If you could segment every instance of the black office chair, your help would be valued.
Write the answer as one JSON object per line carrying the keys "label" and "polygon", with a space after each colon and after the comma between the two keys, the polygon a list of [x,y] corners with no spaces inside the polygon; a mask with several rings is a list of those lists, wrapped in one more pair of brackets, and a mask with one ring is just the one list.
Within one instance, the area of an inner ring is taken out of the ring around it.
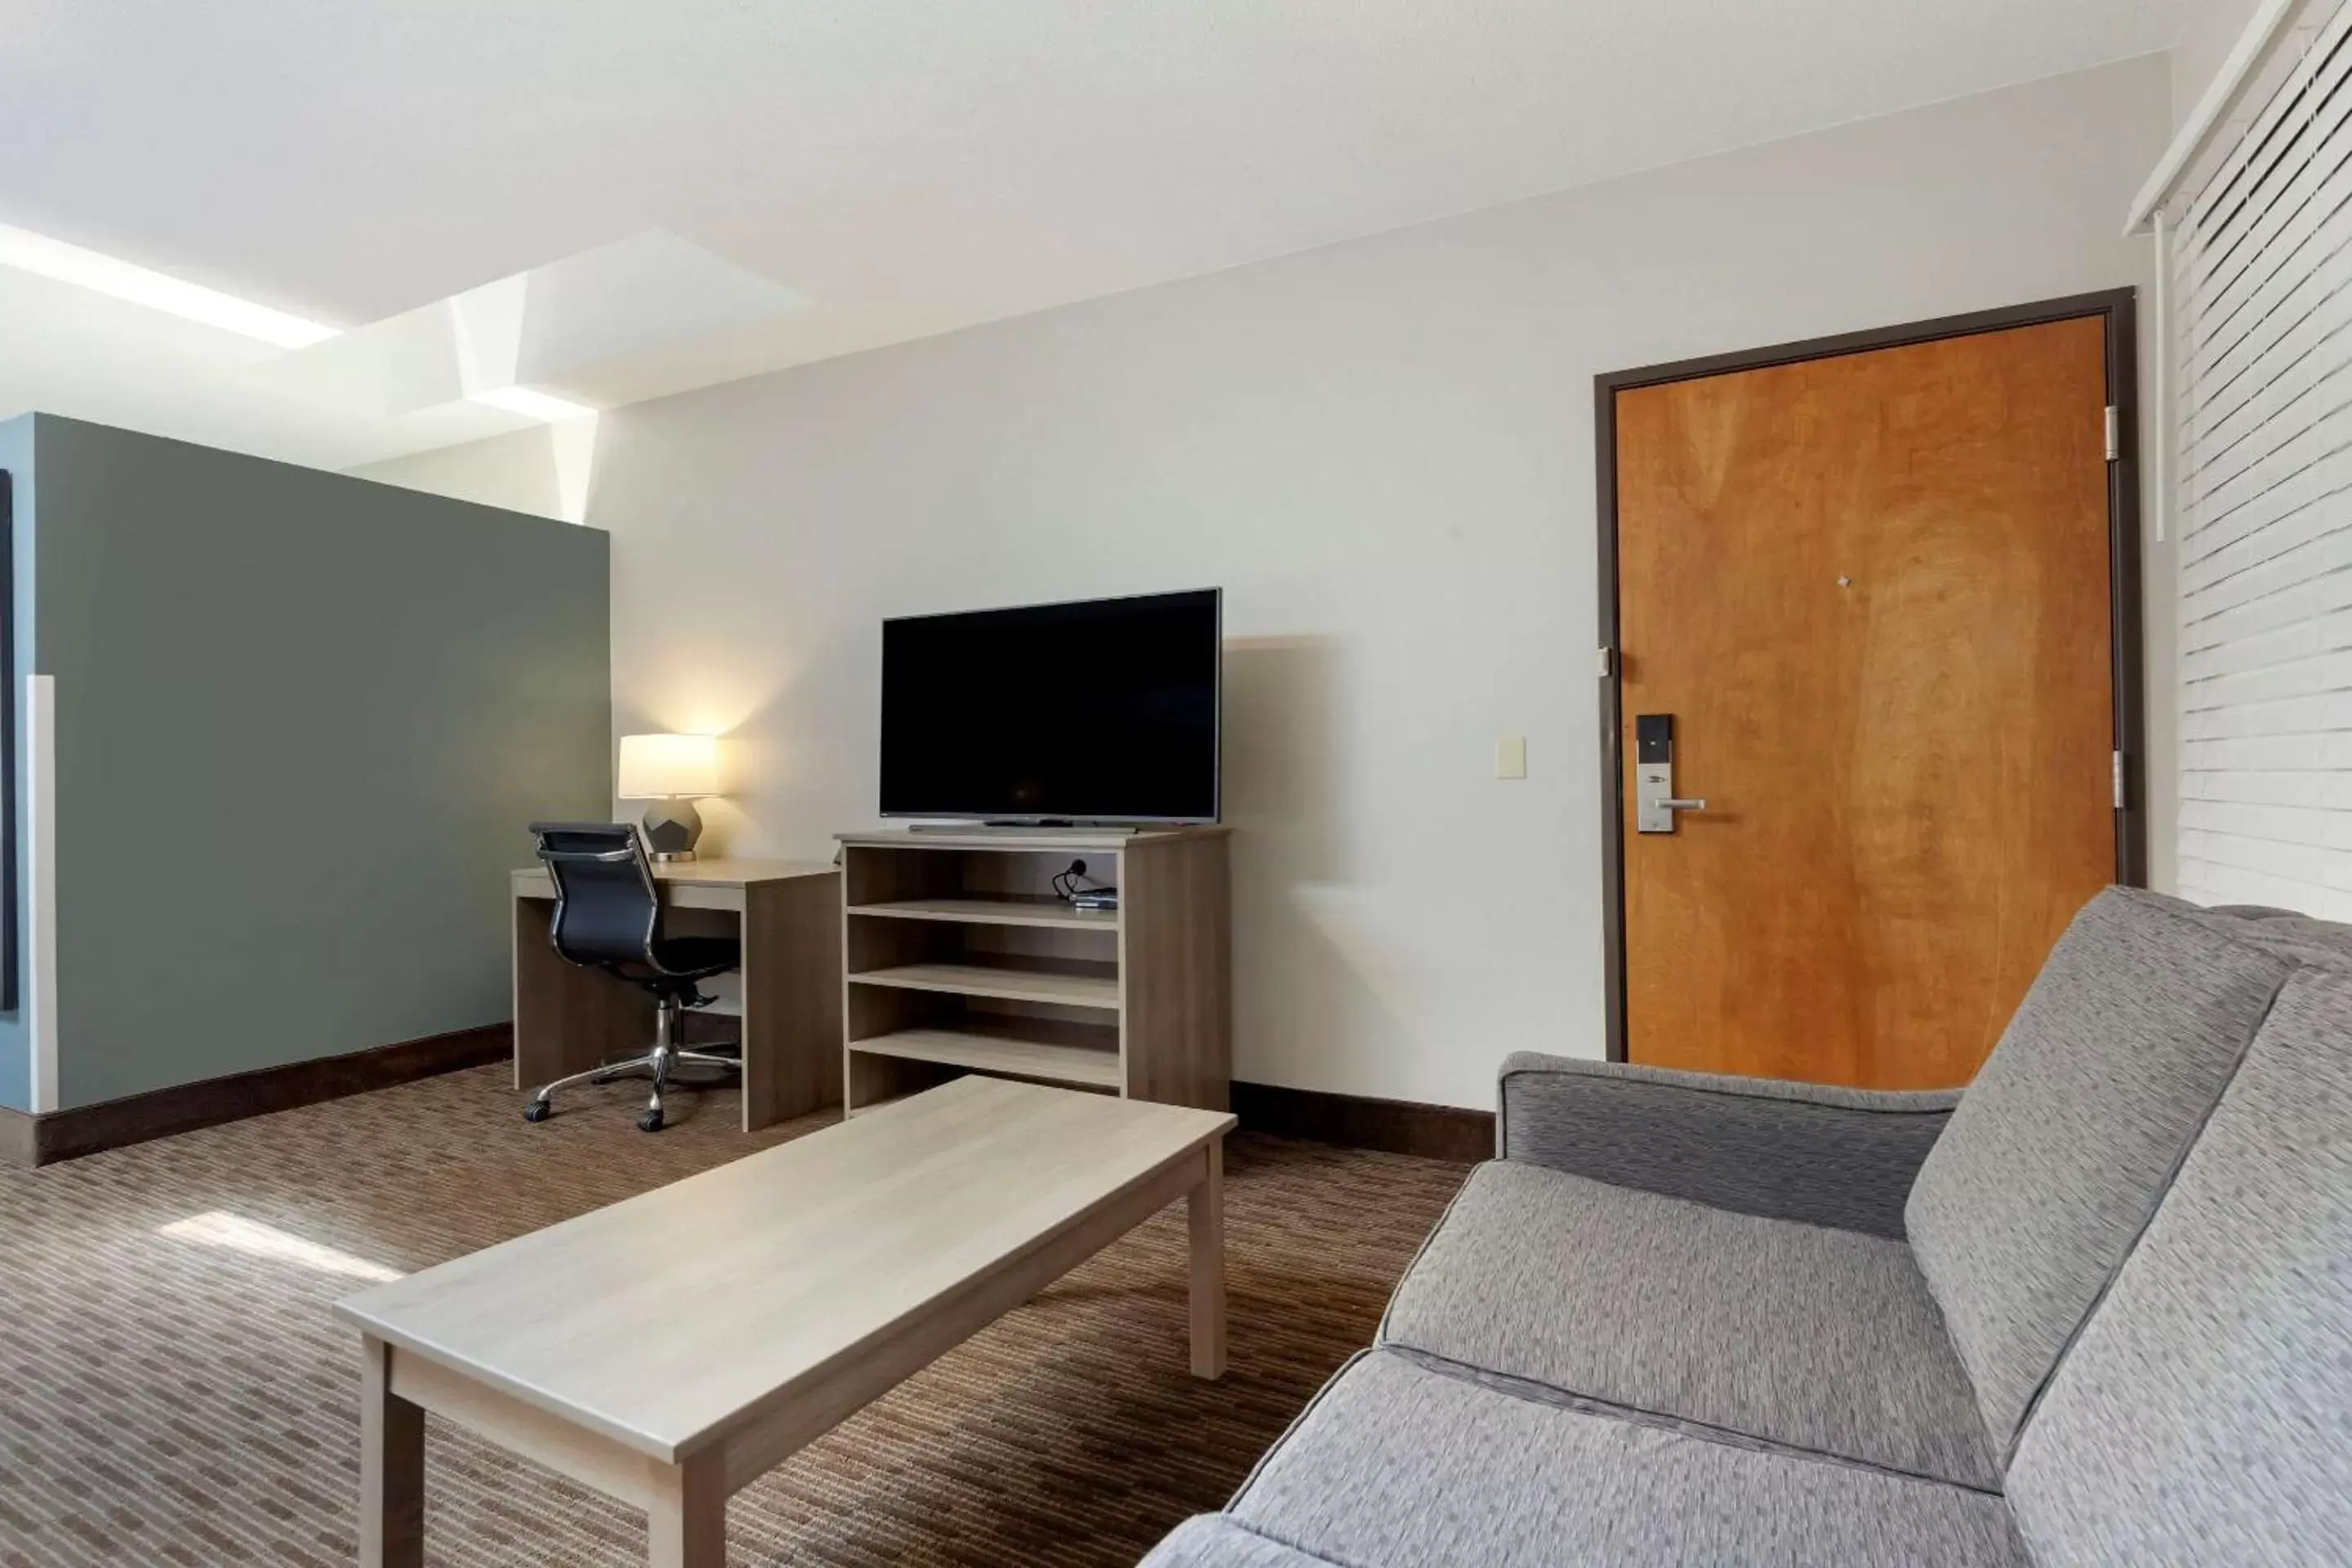
{"label": "black office chair", "polygon": [[684,1010],[716,1000],[700,993],[699,981],[740,965],[740,943],[729,938],[663,935],[662,910],[653,872],[634,825],[539,823],[530,828],[555,886],[557,901],[550,932],[556,952],[572,963],[597,968],[652,994],[656,1005],[655,1042],[646,1053],[562,1078],[536,1090],[526,1110],[526,1119],[536,1123],[551,1114],[554,1092],[582,1082],[600,1083],[648,1068],[654,1080],[651,1100],[637,1126],[655,1132],[664,1125],[663,1095],[673,1067],[680,1063],[740,1071],[740,1058],[681,1047]]}

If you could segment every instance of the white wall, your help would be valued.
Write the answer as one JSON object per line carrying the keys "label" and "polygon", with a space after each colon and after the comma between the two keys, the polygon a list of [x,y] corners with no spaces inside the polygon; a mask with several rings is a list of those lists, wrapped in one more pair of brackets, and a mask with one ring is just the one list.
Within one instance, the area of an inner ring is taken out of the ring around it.
{"label": "white wall", "polygon": [[[724,731],[738,736],[742,788],[709,812],[714,838],[743,852],[827,853],[832,832],[875,817],[879,618],[895,614],[1217,583],[1228,590],[1228,816],[1235,826],[1236,1076],[1256,1081],[1465,1106],[1491,1105],[1495,1065],[1517,1047],[1598,1056],[1602,1017],[1591,377],[1608,370],[2147,280],[2147,245],[2118,237],[2120,213],[2168,134],[2168,61],[2153,57],[1361,241],[620,410],[605,416],[588,521],[614,531],[615,724]],[[1529,737],[1527,781],[1492,778],[1492,742],[1512,732]]]}
{"label": "white wall", "polygon": [[529,429],[359,466],[343,470],[351,476],[545,517],[562,518],[563,511],[554,430],[541,425]]}
{"label": "white wall", "polygon": [[2261,0],[2188,0],[2183,8],[2184,30],[2170,54],[2171,118],[2176,127],[2185,121],[2216,76],[2261,4]]}

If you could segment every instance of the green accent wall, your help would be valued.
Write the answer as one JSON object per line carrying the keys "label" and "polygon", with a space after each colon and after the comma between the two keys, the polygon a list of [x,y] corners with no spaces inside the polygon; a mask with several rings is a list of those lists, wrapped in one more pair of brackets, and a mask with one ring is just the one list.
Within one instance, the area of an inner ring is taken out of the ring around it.
{"label": "green accent wall", "polygon": [[41,489],[33,515],[41,570],[35,586],[33,668],[55,677],[59,1075],[66,1107],[495,1023],[511,1016],[507,871],[530,859],[526,824],[537,818],[608,819],[611,801],[608,538],[601,531],[49,416],[33,416]]}

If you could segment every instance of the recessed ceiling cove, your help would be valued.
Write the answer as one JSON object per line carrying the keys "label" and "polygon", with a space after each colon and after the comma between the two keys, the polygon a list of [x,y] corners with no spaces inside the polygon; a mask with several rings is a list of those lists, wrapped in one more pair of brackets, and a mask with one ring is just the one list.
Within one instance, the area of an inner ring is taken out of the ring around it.
{"label": "recessed ceiling cove", "polygon": [[[248,374],[269,389],[373,416],[394,417],[464,400],[482,402],[544,418],[634,401],[644,374],[712,337],[765,323],[807,304],[802,295],[667,232],[651,230],[492,281],[265,362]],[[676,377],[665,371],[663,390],[676,390]]]}

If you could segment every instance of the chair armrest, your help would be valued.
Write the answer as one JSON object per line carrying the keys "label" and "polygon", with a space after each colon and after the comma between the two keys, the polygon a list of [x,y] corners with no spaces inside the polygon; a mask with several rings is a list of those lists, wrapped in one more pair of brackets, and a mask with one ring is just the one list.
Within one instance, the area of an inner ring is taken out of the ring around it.
{"label": "chair armrest", "polygon": [[1959,1099],[1959,1090],[1895,1092],[1675,1071],[1641,1066],[1517,1053],[1500,1069],[1499,1155],[1730,1210],[1885,1236],[1902,1237],[1904,1205],[1916,1172]]}

